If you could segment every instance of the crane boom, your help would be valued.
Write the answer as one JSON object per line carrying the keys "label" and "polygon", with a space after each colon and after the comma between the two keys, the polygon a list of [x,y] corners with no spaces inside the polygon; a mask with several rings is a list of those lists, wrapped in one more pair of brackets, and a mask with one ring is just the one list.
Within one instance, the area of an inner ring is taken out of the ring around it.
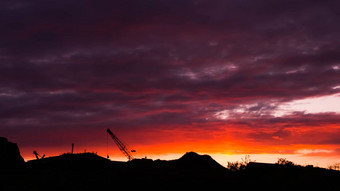
{"label": "crane boom", "polygon": [[35,155],[37,160],[42,159],[44,159],[45,155],[44,153],[43,157],[42,155],[40,159],[40,155],[36,152],[38,151],[33,151],[34,156]]}
{"label": "crane boom", "polygon": [[112,138],[120,150],[128,159],[130,162],[133,158],[134,159],[131,153],[131,152],[133,152],[135,151],[133,150],[132,149],[130,153],[130,151],[129,150],[122,141],[118,139],[118,137],[113,134],[110,129],[107,129],[107,132]]}

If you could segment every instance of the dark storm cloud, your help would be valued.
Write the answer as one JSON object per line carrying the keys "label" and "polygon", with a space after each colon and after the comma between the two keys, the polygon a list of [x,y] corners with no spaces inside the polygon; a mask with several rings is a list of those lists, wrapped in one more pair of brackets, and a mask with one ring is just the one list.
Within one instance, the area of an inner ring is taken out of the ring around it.
{"label": "dark storm cloud", "polygon": [[[141,1],[137,0],[117,1],[2,1],[0,5],[0,22],[2,27],[0,32],[0,119],[2,123],[1,134],[10,136],[15,128],[34,133],[36,128],[47,132],[65,128],[80,129],[86,127],[89,132],[98,127],[108,127],[117,125],[123,128],[140,126],[175,125],[206,124],[220,120],[213,118],[218,111],[243,109],[242,115],[236,123],[247,123],[255,128],[282,120],[290,121],[291,125],[308,124],[303,115],[283,119],[273,117],[272,113],[280,103],[306,97],[332,94],[337,92],[340,79],[340,45],[340,35],[339,15],[336,8],[340,6],[338,1],[249,1],[165,0],[159,1],[153,0]],[[244,107],[248,104],[254,104],[250,107]],[[259,118],[254,124],[255,117]]]}

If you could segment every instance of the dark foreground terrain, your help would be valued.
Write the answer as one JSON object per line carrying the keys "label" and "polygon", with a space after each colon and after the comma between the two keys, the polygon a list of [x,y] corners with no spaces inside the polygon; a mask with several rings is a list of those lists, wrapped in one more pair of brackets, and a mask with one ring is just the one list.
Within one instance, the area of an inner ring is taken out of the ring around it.
{"label": "dark foreground terrain", "polygon": [[282,190],[303,190],[308,189],[335,190],[339,190],[340,174],[338,171],[332,171],[319,168],[275,165],[252,163],[248,164],[245,170],[235,171],[231,171],[223,167],[216,162],[208,155],[201,155],[191,152],[176,160],[167,161],[143,159],[136,159],[129,162],[117,162],[111,161],[91,153],[73,154],[64,154],[60,156],[26,162],[24,167],[1,172],[1,190],[124,190],[141,189],[164,190],[187,189],[191,190],[200,189],[221,189],[226,190],[235,189],[240,190],[259,189]]}
{"label": "dark foreground terrain", "polygon": [[340,172],[327,169],[289,165],[266,164],[258,163],[249,163],[245,169],[232,171],[222,166],[215,161],[208,155],[200,155],[190,151],[178,159],[169,161],[144,159],[136,159],[129,162],[119,162],[111,161],[92,153],[68,154],[25,162],[18,160],[17,165],[3,165],[7,162],[2,159],[0,175],[0,190],[100,190],[171,190],[253,190],[257,189],[266,190],[340,190]]}

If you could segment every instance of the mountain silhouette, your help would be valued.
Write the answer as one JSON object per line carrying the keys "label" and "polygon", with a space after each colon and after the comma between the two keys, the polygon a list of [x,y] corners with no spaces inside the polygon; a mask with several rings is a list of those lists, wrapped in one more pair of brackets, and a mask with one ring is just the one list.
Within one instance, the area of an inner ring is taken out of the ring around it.
{"label": "mountain silhouette", "polygon": [[[204,189],[209,190],[221,189],[226,190],[248,190],[252,189],[271,190],[338,190],[338,180],[340,180],[340,172],[321,168],[317,168],[309,166],[305,167],[296,165],[285,165],[258,163],[253,162],[248,164],[243,170],[232,171],[224,167],[218,163],[208,155],[203,155],[193,152],[188,152],[178,159],[170,160],[134,159],[127,162],[112,161],[93,153],[79,153],[73,154],[67,153],[59,156],[47,157],[41,159],[24,162],[16,145],[7,141],[7,139],[2,139],[1,145],[7,145],[6,148],[12,150],[1,153],[7,153],[6,158],[13,158],[18,170],[0,171],[0,190],[114,190],[118,188],[128,190],[142,189],[153,190],[200,190]],[[8,160],[2,160],[2,166],[8,165]]]}
{"label": "mountain silhouette", "polygon": [[224,167],[215,161],[211,156],[207,155],[200,155],[194,152],[188,152],[185,154],[177,160],[178,163],[184,165],[188,167],[189,166],[200,168],[207,168],[216,169],[225,170],[225,167]]}
{"label": "mountain silhouette", "polygon": [[[77,185],[77,189],[87,189],[89,188],[98,189],[98,186],[106,189],[108,182],[119,182],[122,184],[128,184],[133,181],[133,184],[128,187],[163,187],[170,188],[188,186],[192,188],[209,184],[226,177],[227,173],[227,169],[219,164],[208,155],[202,155],[192,152],[188,152],[178,159],[170,160],[134,159],[128,162],[123,162],[111,161],[105,158],[99,156],[93,153],[63,154],[59,156],[49,157],[37,160],[32,160],[27,162],[27,169],[33,172],[37,170],[45,175],[39,178],[38,184],[45,185],[57,179],[61,182],[57,184],[66,189],[63,185]],[[83,180],[89,181],[79,185]],[[71,178],[70,173],[74,175]]]}
{"label": "mountain silhouette", "polygon": [[6,170],[4,171],[20,168],[24,165],[24,160],[20,154],[19,148],[18,147],[16,143],[9,142],[7,139],[8,138],[0,137],[0,170]]}

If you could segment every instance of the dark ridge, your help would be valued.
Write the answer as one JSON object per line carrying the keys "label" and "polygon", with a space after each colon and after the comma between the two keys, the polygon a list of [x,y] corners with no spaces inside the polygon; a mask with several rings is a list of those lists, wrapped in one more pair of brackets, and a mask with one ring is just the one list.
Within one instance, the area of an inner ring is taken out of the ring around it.
{"label": "dark ridge", "polygon": [[191,164],[206,166],[214,167],[219,168],[224,168],[224,167],[214,160],[211,156],[207,155],[200,155],[196,153],[191,151],[192,152],[188,152],[182,156],[182,157],[178,159],[179,162],[188,163],[188,165]]}
{"label": "dark ridge", "polygon": [[200,158],[208,156],[209,155],[200,155],[195,152],[191,152],[193,151],[189,152],[188,152],[183,155],[183,156],[178,159],[179,160],[196,160]]}
{"label": "dark ridge", "polygon": [[217,173],[221,172],[225,173],[227,170],[227,169],[214,160],[211,156],[207,155],[200,155],[194,152],[188,152],[185,154],[180,158],[174,161],[179,166],[183,168],[188,168],[191,170],[201,171],[205,171],[206,173],[210,172]]}
{"label": "dark ridge", "polygon": [[0,137],[0,169],[3,170],[10,170],[20,168],[24,165],[24,160],[20,154],[19,148],[18,147],[16,143],[9,142],[6,137]]}
{"label": "dark ridge", "polygon": [[325,169],[325,168],[314,167],[311,165],[306,166],[294,165],[285,165],[262,163],[250,162],[247,166],[245,171],[242,176],[247,178],[247,184],[252,185],[255,187],[262,187],[264,186],[268,188],[271,187],[273,188],[279,186],[278,190],[283,190],[287,188],[303,188],[303,190],[336,190],[340,189],[336,185],[340,177],[340,172],[338,171]]}
{"label": "dark ridge", "polygon": [[94,153],[79,153],[73,154],[69,153],[65,153],[59,156],[54,156],[41,159],[31,160],[27,162],[27,166],[29,167],[44,168],[64,168],[62,169],[69,168],[95,168],[104,167],[112,163],[110,162],[113,162],[109,160]]}
{"label": "dark ridge", "polygon": [[[160,190],[180,190],[184,189],[193,190],[201,189],[213,190],[217,189],[234,190],[248,190],[252,189],[271,190],[338,190],[338,181],[340,178],[340,172],[326,169],[293,165],[284,165],[260,163],[249,163],[244,169],[236,171],[229,170],[219,164],[208,155],[201,155],[194,152],[188,152],[178,159],[174,160],[165,160],[137,159],[127,162],[122,162],[112,161],[93,153],[84,153],[72,154],[68,153],[57,156],[28,161],[24,167],[19,171],[0,171],[0,190],[113,190],[119,188],[123,188],[127,190],[137,189]],[[17,157],[18,152],[15,152],[18,161],[24,161]]]}

